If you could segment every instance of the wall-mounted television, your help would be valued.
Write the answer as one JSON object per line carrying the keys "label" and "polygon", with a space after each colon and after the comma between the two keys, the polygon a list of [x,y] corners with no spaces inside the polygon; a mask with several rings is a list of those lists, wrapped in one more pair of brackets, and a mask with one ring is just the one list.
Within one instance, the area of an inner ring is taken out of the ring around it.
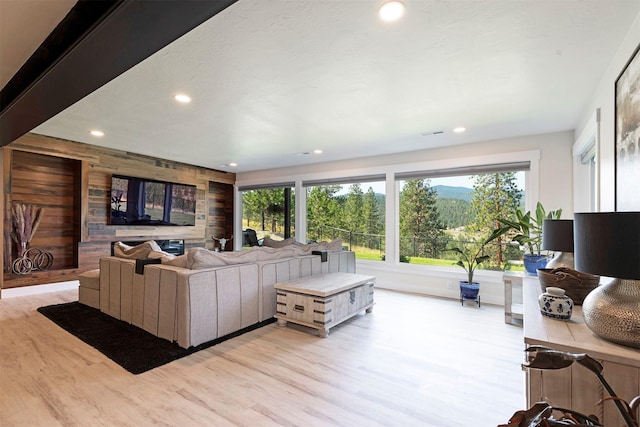
{"label": "wall-mounted television", "polygon": [[121,175],[112,175],[111,184],[111,192],[110,225],[185,226],[194,226],[196,209],[196,185],[181,184]]}

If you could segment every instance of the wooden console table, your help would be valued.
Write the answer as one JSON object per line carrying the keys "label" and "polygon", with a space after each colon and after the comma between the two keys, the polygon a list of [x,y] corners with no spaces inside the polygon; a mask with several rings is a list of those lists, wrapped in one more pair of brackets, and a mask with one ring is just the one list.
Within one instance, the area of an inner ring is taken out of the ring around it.
{"label": "wooden console table", "polygon": [[320,337],[327,337],[330,328],[354,316],[365,309],[367,313],[372,312],[374,293],[375,276],[371,276],[349,273],[329,273],[325,274],[310,276],[275,284],[277,299],[277,311],[275,316],[280,326],[285,326],[288,321],[319,330]]}
{"label": "wooden console table", "polygon": [[[627,401],[640,394],[640,350],[615,344],[595,336],[585,324],[582,315],[581,305],[575,307],[570,321],[556,320],[542,316],[539,311],[538,298],[541,292],[537,276],[523,277],[524,333],[524,341],[526,345],[543,345],[554,349],[576,353],[586,353],[600,362],[604,367],[603,375],[618,395]],[[624,422],[613,402],[609,401],[597,404],[600,399],[608,395],[592,372],[575,363],[570,367],[558,370],[544,370],[526,369],[526,409],[538,401],[546,400],[554,406],[568,408],[587,414],[595,414],[604,426],[622,426]]]}

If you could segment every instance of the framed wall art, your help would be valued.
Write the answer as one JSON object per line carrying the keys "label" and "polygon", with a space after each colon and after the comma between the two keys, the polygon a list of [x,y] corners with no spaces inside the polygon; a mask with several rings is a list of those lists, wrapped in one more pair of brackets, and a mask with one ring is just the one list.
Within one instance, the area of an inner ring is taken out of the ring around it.
{"label": "framed wall art", "polygon": [[615,82],[615,211],[640,211],[640,192],[638,188],[640,184],[640,61],[640,44],[634,52]]}

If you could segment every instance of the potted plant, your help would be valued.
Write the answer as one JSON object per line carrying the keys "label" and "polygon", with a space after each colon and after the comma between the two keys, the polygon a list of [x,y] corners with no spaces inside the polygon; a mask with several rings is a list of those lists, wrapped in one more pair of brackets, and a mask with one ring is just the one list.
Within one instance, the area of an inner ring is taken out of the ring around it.
{"label": "potted plant", "polygon": [[517,233],[512,237],[512,241],[517,243],[525,248],[524,261],[525,270],[532,274],[537,274],[537,268],[545,268],[548,260],[548,254],[543,254],[541,250],[542,242],[542,228],[544,219],[559,219],[563,209],[554,210],[547,213],[542,204],[538,201],[534,215],[529,211],[524,213],[518,208],[515,213],[517,219],[498,219],[503,226],[495,230],[491,236],[494,239],[509,232]]}
{"label": "potted plant", "polygon": [[459,258],[456,264],[464,269],[467,274],[467,281],[459,281],[460,291],[460,299],[462,305],[465,300],[475,300],[480,307],[479,288],[480,284],[474,281],[474,273],[480,264],[488,260],[490,256],[482,254],[486,245],[497,237],[492,234],[489,238],[481,242],[473,242],[473,244],[461,247],[455,247],[448,250],[458,254]]}

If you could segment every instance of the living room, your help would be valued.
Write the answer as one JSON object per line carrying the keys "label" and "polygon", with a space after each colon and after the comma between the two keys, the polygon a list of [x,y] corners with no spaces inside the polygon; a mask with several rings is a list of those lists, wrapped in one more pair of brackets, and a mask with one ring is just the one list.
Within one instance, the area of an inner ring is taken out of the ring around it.
{"label": "living room", "polygon": [[[408,172],[471,168],[478,165],[526,162],[529,166],[527,178],[526,204],[530,209],[538,200],[550,207],[563,209],[564,217],[570,218],[574,212],[590,211],[594,205],[598,211],[614,211],[616,204],[615,110],[615,82],[636,50],[640,36],[640,16],[637,8],[629,2],[619,2],[636,11],[626,22],[631,23],[627,28],[617,29],[618,38],[615,46],[608,46],[605,50],[613,53],[604,60],[598,58],[597,62],[605,64],[596,78],[590,75],[589,91],[580,95],[579,111],[574,111],[575,119],[572,126],[541,127],[525,134],[510,134],[503,130],[483,139],[474,140],[467,136],[464,144],[435,146],[428,148],[429,142],[423,143],[423,149],[401,150],[374,155],[364,155],[326,160],[332,154],[325,148],[324,161],[317,163],[308,160],[313,154],[297,156],[300,165],[291,164],[270,169],[258,168],[242,171],[243,162],[239,161],[239,168],[229,168],[228,163],[233,159],[217,161],[216,167],[193,166],[191,171],[172,171],[173,181],[184,181],[187,175],[205,177],[198,185],[201,192],[200,212],[204,212],[204,206],[211,201],[219,189],[209,188],[209,183],[214,182],[234,186],[233,197],[235,204],[231,206],[223,206],[222,210],[233,213],[231,217],[222,227],[213,218],[201,217],[195,228],[190,230],[186,237],[192,245],[212,244],[210,235],[224,236],[241,235],[242,229],[241,187],[246,188],[287,183],[293,184],[296,196],[296,237],[303,241],[305,232],[303,193],[306,183],[353,177],[359,178],[383,175],[388,203],[386,210],[387,223],[385,239],[389,242],[397,242],[397,209],[394,204],[397,199],[397,187],[396,176]],[[253,419],[256,424],[315,424],[344,424],[361,423],[398,425],[393,414],[385,410],[377,411],[375,402],[384,399],[384,393],[377,392],[371,396],[367,405],[350,401],[349,394],[359,395],[367,400],[367,387],[373,388],[378,387],[377,380],[384,382],[382,371],[377,371],[376,375],[368,376],[362,388],[355,382],[349,382],[338,394],[345,402],[326,403],[327,395],[322,394],[322,388],[306,388],[305,380],[278,378],[285,386],[274,384],[275,389],[281,387],[293,396],[305,394],[308,407],[319,406],[318,410],[304,409],[289,400],[278,411],[260,404],[264,390],[257,392],[248,381],[253,369],[278,370],[276,363],[266,368],[251,368],[243,372],[230,370],[225,373],[216,373],[205,360],[211,353],[192,356],[181,364],[156,373],[148,384],[153,383],[157,390],[145,398],[163,401],[163,406],[171,408],[165,414],[169,424],[201,424],[212,412],[224,415],[214,420],[216,424],[248,423]],[[138,382],[116,375],[115,383],[102,379],[106,376],[113,376],[117,371],[100,358],[100,353],[75,350],[71,338],[65,338],[59,333],[54,333],[51,338],[37,332],[38,328],[51,330],[45,320],[28,319],[23,318],[23,311],[33,310],[39,306],[69,300],[69,295],[60,296],[34,296],[27,302],[17,304],[8,311],[8,318],[3,317],[3,321],[12,332],[4,332],[2,338],[11,341],[19,339],[21,326],[25,326],[29,336],[33,336],[47,344],[39,356],[29,355],[33,348],[25,344],[19,344],[16,351],[23,353],[3,352],[4,360],[22,360],[17,366],[3,363],[2,369],[16,369],[30,375],[37,375],[38,366],[45,366],[48,355],[60,351],[68,361],[63,361],[59,356],[53,356],[58,364],[66,365],[60,372],[82,370],[82,384],[95,382],[97,388],[112,390],[125,383],[130,396],[143,392],[145,377],[134,378],[143,380]],[[388,244],[386,260],[382,262],[358,261],[358,273],[376,275],[377,285],[382,288],[441,297],[440,302],[456,297],[456,290],[447,286],[447,282],[460,279],[462,272],[456,269],[428,269],[398,264],[397,244]],[[22,388],[16,384],[14,389],[22,398],[25,389],[34,392],[33,402],[37,402],[39,415],[34,415],[32,425],[40,425],[55,420],[61,424],[77,424],[82,414],[69,415],[68,410],[73,399],[83,400],[84,386],[77,388],[71,383],[65,383],[62,390],[53,392],[49,390],[57,374],[49,368],[44,368],[49,376],[43,389],[35,393],[40,384],[34,379],[25,381]],[[277,350],[291,356],[288,367],[306,360],[322,365],[322,353],[328,352],[336,362],[340,358],[339,347],[349,348],[364,345],[360,340],[366,341],[368,337],[367,330],[362,331],[352,322],[342,328],[350,331],[351,336],[338,341],[337,334],[329,339],[333,344],[317,343],[310,338],[278,332],[277,337],[284,340]],[[246,358],[260,358],[276,349],[270,347],[268,337],[257,347],[245,337],[236,344],[229,341],[223,349],[215,350],[217,363],[223,365],[248,365]],[[63,140],[43,137],[36,132],[23,137],[4,150],[3,170],[6,178],[9,167],[6,154],[11,150],[32,152],[47,155],[58,150],[66,144],[88,143],[84,139],[61,137]],[[88,196],[93,198],[93,206],[86,200],[86,215],[101,215],[105,213],[105,194],[99,195],[97,191],[106,191],[106,178],[115,164],[103,164],[102,178],[93,178],[82,184],[100,164],[89,162],[84,167],[85,179],[80,172],[80,188],[86,188]],[[490,306],[487,310],[499,309],[493,312],[494,318],[483,325],[488,329],[494,320],[500,317],[500,305],[504,304],[502,276],[499,272],[479,271],[478,276],[485,286],[483,291]],[[110,233],[107,225],[87,229],[85,236],[81,230],[76,242],[80,244],[80,260],[84,255],[94,267],[97,260],[105,250],[106,237],[92,239],[101,242],[100,249],[92,251],[89,255],[82,253],[84,247],[91,243],[91,239],[85,239],[93,233]],[[449,397],[443,399],[440,405],[444,405],[458,393],[462,393],[462,398],[472,402],[472,406],[485,405],[481,408],[475,407],[479,412],[486,412],[486,406],[490,403],[464,394],[464,379],[456,378],[453,382],[460,387],[453,391],[441,389],[446,386],[446,378],[436,385],[441,391],[433,391]],[[92,423],[99,424],[126,423],[113,409],[108,409],[109,403],[99,404],[95,396],[90,399],[98,407],[89,416]],[[220,381],[225,381],[235,393],[256,393],[250,400],[251,409],[216,388],[209,385],[203,380],[208,374],[211,381],[218,376]],[[189,408],[199,414],[192,417],[184,414],[178,415],[180,408],[171,406],[158,385],[165,380],[173,396],[179,396],[190,401]],[[159,408],[133,397],[135,404],[126,408],[132,419],[144,424],[144,414],[159,422],[158,417],[148,412]],[[175,230],[170,228],[149,233],[119,231],[119,238],[125,240],[128,234],[133,240],[149,237],[168,237],[185,236],[185,229]],[[436,422],[425,414],[435,410],[437,404],[424,412],[416,411],[415,419],[402,419],[406,425],[421,422],[426,425],[463,425],[462,421],[446,419]],[[587,151],[593,140],[597,146],[597,174],[593,182],[590,178],[592,171],[580,162],[580,156]],[[396,361],[393,357],[401,357],[403,351],[410,352],[409,343],[395,343],[393,336],[384,333],[376,338],[389,340],[389,346],[397,345],[399,350],[384,354],[385,360],[392,367]],[[199,400],[197,390],[205,390],[230,402],[229,407],[217,406],[213,409],[197,409],[199,405],[206,408],[211,402]],[[148,166],[147,173],[159,180],[163,169],[173,168],[173,161],[164,159],[173,157],[155,157],[162,164],[158,166]],[[375,416],[363,419],[359,414],[350,418],[343,413],[351,403],[361,411],[376,414],[388,421],[382,421]],[[314,348],[315,354],[292,355],[292,347],[301,344]],[[136,152],[131,143],[126,150],[120,150],[115,157],[122,154],[142,159],[149,154]],[[345,361],[345,366],[358,370],[357,358],[366,358],[366,352],[352,353],[353,359]],[[501,406],[499,419],[506,422],[511,413],[524,406],[516,404],[512,409]],[[203,370],[179,374],[174,372],[190,365],[207,365]],[[438,322],[437,318],[421,316],[411,320],[410,323],[421,325],[425,322]],[[400,375],[393,374],[396,382],[412,376],[412,368],[405,367]],[[348,417],[343,420],[324,414],[334,406],[341,407],[339,417]],[[415,411],[416,400],[404,405],[396,400],[397,406],[409,412]],[[320,378],[333,368],[325,367],[308,375]],[[14,411],[23,410],[29,404],[27,399],[10,408]],[[513,338],[521,332],[508,329],[495,334],[504,334]],[[21,418],[14,415],[8,419],[9,425],[18,424]],[[81,271],[71,262],[68,270],[73,271],[72,277]],[[474,377],[473,372],[457,371],[456,375]],[[119,402],[118,398],[110,391],[108,395],[111,402]],[[333,391],[342,389],[338,381],[330,386]],[[130,172],[138,167],[134,162],[126,166]],[[389,292],[388,301],[402,299]],[[235,412],[247,411],[247,418],[243,419]],[[446,417],[452,417],[453,410],[442,410]],[[64,343],[58,348],[50,340],[59,340]],[[461,336],[460,340],[470,339],[474,332]],[[232,356],[225,356],[224,351],[239,351]],[[451,342],[439,343],[452,348],[458,348]],[[419,136],[425,141],[432,141],[433,136]],[[517,348],[519,341],[516,337],[510,345]],[[571,52],[555,52],[559,56],[563,55],[571,56]],[[234,240],[234,248],[239,250],[240,240]],[[301,421],[295,422],[296,416],[305,413]],[[198,383],[197,387],[186,387],[189,382]],[[425,133],[440,128],[422,128]],[[358,145],[357,149],[362,153],[370,153]],[[273,334],[272,330],[265,330],[260,334]],[[396,146],[403,148],[402,141],[398,139]],[[590,191],[594,181],[596,189],[594,194]],[[181,380],[172,380],[173,375],[179,375]],[[509,369],[517,367],[521,357]],[[93,150],[92,146],[87,146],[87,154]],[[467,317],[468,312],[460,315],[471,322]],[[308,398],[310,393],[320,399]],[[455,336],[456,332],[448,331],[448,335]],[[308,148],[299,148],[295,151],[306,151]],[[512,354],[519,353],[521,349],[516,348]],[[87,405],[81,404],[83,410],[87,411]],[[432,310],[441,313],[436,305]],[[241,1],[230,7],[241,6]],[[521,385],[516,377],[516,388]],[[429,384],[423,383],[420,387],[429,387]],[[66,408],[57,412],[57,406]],[[481,387],[473,392],[482,393]],[[552,103],[558,103],[562,100],[554,99]],[[443,316],[452,315],[445,310]],[[457,308],[454,303],[448,310]],[[417,310],[423,309],[419,306],[412,306]],[[404,325],[400,322],[397,326],[401,329]],[[28,367],[22,363],[36,364]],[[185,166],[186,170],[196,162]],[[468,133],[474,132],[469,125]],[[461,417],[469,422],[472,418]],[[386,145],[395,145],[386,140]],[[245,348],[247,355],[240,353]],[[340,374],[349,375],[340,369]],[[9,378],[17,379],[14,373]],[[384,332],[386,327],[378,325]],[[364,367],[371,370],[371,364]],[[95,153],[104,148],[96,148]],[[459,326],[458,321],[450,321]],[[513,381],[512,376],[505,381]],[[472,351],[466,348],[459,351]],[[53,398],[48,402],[47,395]],[[454,135],[445,135],[448,139]],[[230,197],[225,197],[226,204]],[[428,333],[420,330],[419,334]],[[436,364],[432,369],[439,369]],[[106,418],[99,418],[107,413]],[[404,301],[410,305],[414,302]],[[221,171],[223,164],[227,166]],[[429,335],[431,340],[437,339]],[[262,151],[263,157],[268,156]],[[482,418],[493,420],[497,418]],[[550,103],[549,108],[555,107]]]}

